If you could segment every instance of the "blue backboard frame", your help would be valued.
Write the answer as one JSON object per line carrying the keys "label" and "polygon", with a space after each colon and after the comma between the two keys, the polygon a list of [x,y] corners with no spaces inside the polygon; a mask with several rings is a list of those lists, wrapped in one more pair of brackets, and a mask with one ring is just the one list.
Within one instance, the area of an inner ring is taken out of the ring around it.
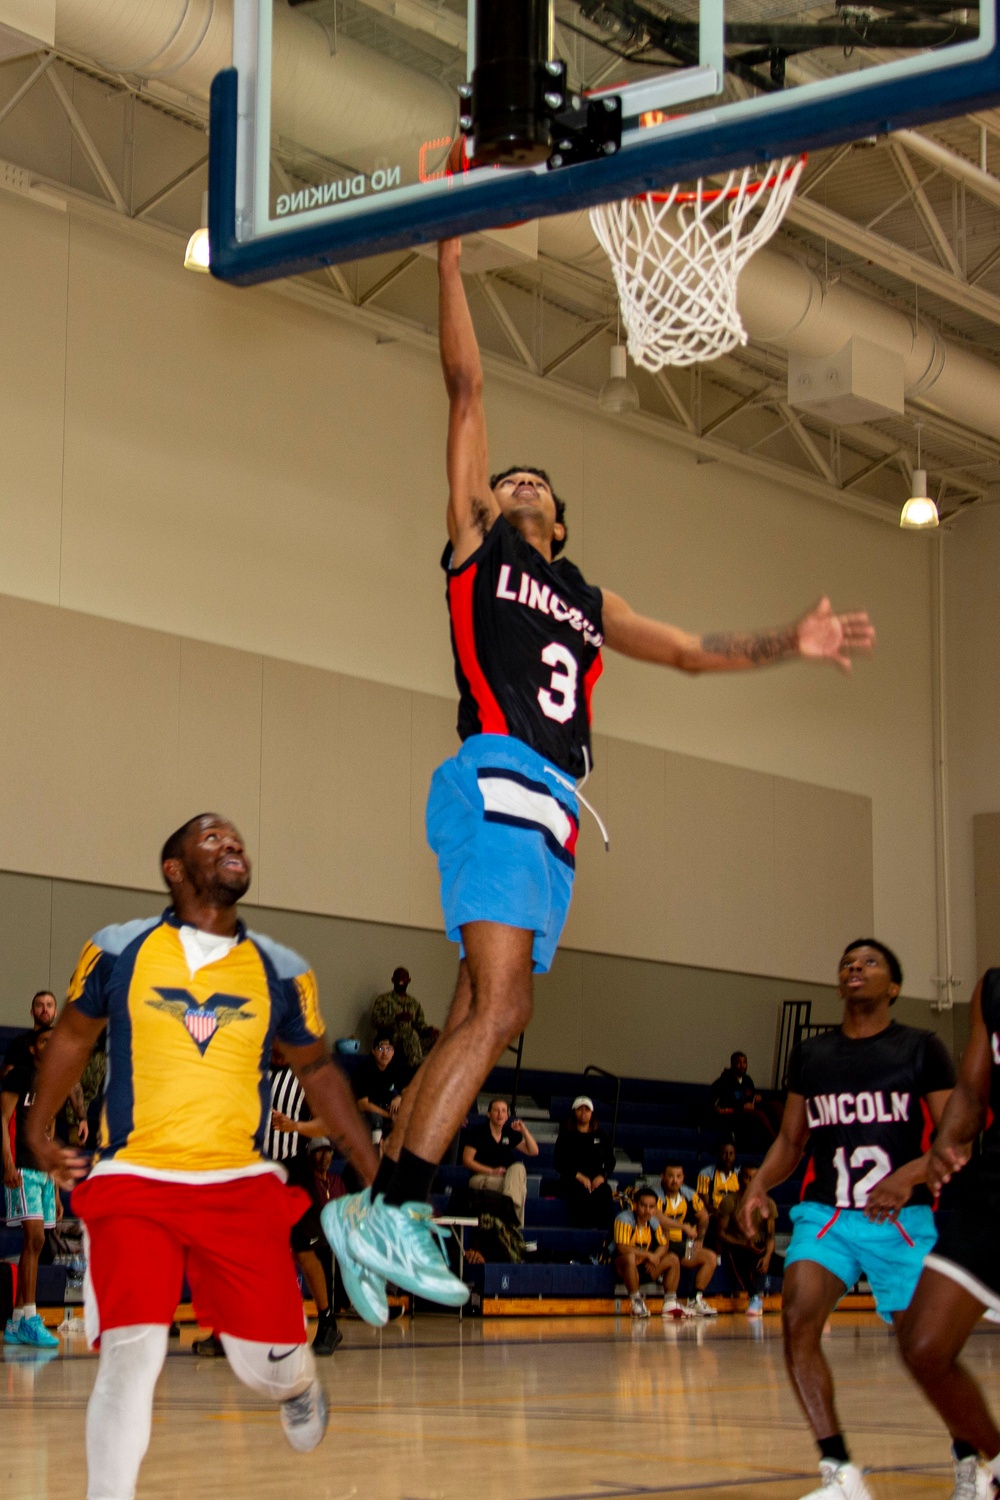
{"label": "blue backboard frame", "polygon": [[860,85],[823,94],[822,86],[815,86],[806,100],[798,89],[691,114],[645,132],[616,155],[552,170],[544,167],[471,175],[455,181],[455,191],[372,201],[362,212],[243,237],[237,234],[240,75],[233,67],[215,77],[211,93],[209,165],[210,270],[217,278],[239,285],[251,285],[358,258],[511,223],[576,210],[661,187],[667,182],[687,179],[916,126],[994,106],[1000,99],[1000,59],[995,8],[984,3],[980,13],[979,56],[949,62],[950,52],[932,53],[920,72],[868,81],[877,68]]}

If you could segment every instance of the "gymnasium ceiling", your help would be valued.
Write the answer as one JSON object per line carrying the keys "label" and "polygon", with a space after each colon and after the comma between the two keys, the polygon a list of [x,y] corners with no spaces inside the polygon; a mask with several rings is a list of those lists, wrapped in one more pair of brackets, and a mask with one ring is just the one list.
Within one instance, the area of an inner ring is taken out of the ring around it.
{"label": "gymnasium ceiling", "polygon": [[[864,291],[1000,366],[1000,177],[995,195],[977,193],[950,166],[930,162],[896,137],[812,155],[788,219],[773,246],[808,263],[820,276]],[[837,429],[788,408],[786,358],[772,346],[750,344],[738,353],[697,369],[655,378],[630,368],[642,401],[639,416],[620,418],[710,461],[722,460],[895,524],[916,458],[916,424],[920,423],[922,459],[943,514],[953,524],[969,506],[1000,500],[1000,443],[907,402],[905,417]],[[206,104],[159,82],[102,73],[91,61],[50,50],[0,61],[0,187],[116,224],[123,232],[176,243],[178,256],[199,219],[207,159]],[[603,277],[542,254],[536,262],[476,279],[468,290],[487,365],[501,366],[528,389],[551,383],[567,398],[590,408],[606,376],[617,319],[612,288]],[[279,284],[277,291],[369,328],[374,338],[432,344],[436,319],[436,279],[432,258],[411,252],[379,257]],[[395,0],[307,0],[306,11],[340,34],[453,83],[465,72],[448,30],[460,25],[461,0],[407,0],[408,24],[394,16]],[[640,73],[621,59],[622,40],[581,15],[578,3],[559,0],[558,44],[576,88]],[[924,130],[956,158],[1000,172],[999,109]],[[789,59],[789,70],[828,67],[826,54]]]}

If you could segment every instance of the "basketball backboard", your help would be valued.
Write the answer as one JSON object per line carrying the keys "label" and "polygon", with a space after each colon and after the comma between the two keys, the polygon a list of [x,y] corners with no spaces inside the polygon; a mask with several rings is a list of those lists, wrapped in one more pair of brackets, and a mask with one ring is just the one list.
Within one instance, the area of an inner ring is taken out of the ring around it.
{"label": "basketball backboard", "polygon": [[[482,96],[469,100],[466,87],[475,70],[477,17],[482,42],[487,0],[234,0],[233,63],[213,83],[210,141],[210,269],[221,278],[246,285],[358,257],[594,205],[692,178],[966,113],[1000,99],[995,0],[960,9],[943,0],[557,0],[552,8],[545,96],[549,135],[538,159],[518,166],[487,165],[451,172],[448,159],[464,118],[482,119]],[[503,0],[510,7],[538,11],[549,26],[545,0]]]}

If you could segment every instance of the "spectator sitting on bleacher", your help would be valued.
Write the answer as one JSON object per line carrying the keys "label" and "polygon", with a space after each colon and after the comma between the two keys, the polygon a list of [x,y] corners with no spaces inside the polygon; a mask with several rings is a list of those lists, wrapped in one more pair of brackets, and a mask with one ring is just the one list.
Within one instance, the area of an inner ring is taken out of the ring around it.
{"label": "spectator sitting on bleacher", "polygon": [[655,1282],[662,1281],[664,1290],[662,1316],[666,1318],[681,1312],[676,1295],[680,1273],[680,1259],[670,1248],[668,1238],[656,1216],[657,1194],[653,1187],[640,1187],[634,1192],[632,1208],[624,1208],[616,1217],[613,1225],[614,1267],[629,1292],[633,1317],[648,1318],[651,1314],[640,1292],[640,1270],[646,1278]]}
{"label": "spectator sitting on bleacher", "polygon": [[680,1164],[668,1163],[664,1169],[661,1180],[662,1194],[657,1204],[657,1213],[666,1225],[671,1247],[679,1255],[683,1267],[695,1270],[694,1295],[687,1301],[686,1312],[697,1316],[714,1317],[717,1311],[705,1302],[703,1294],[711,1280],[717,1265],[718,1256],[703,1243],[710,1219],[698,1194],[684,1184],[684,1169]]}
{"label": "spectator sitting on bleacher", "polygon": [[[738,1192],[726,1194],[719,1208],[719,1236],[726,1262],[738,1286],[750,1296],[746,1312],[749,1318],[763,1315],[763,1297],[775,1246],[775,1235],[778,1210],[774,1200],[767,1197],[767,1218],[763,1219],[759,1210],[754,1213],[752,1237],[745,1234],[736,1216],[739,1196]],[[744,1192],[758,1171],[757,1167],[745,1166],[740,1171],[739,1189]]]}
{"label": "spectator sitting on bleacher", "polygon": [[573,1102],[570,1116],[560,1127],[554,1153],[554,1166],[560,1177],[560,1195],[567,1200],[570,1222],[574,1227],[606,1229],[614,1215],[614,1197],[607,1178],[614,1171],[615,1155],[608,1138],[598,1124],[592,1100],[587,1096],[578,1096]]}
{"label": "spectator sitting on bleacher", "polygon": [[728,1134],[734,1134],[738,1143],[752,1137],[754,1126],[758,1128],[769,1145],[776,1138],[777,1128],[764,1107],[764,1102],[748,1072],[748,1057],[743,1051],[731,1053],[730,1064],[712,1084],[712,1108],[716,1119]]}
{"label": "spectator sitting on bleacher", "polygon": [[508,1105],[502,1097],[490,1100],[486,1121],[468,1132],[461,1163],[473,1173],[468,1186],[474,1190],[498,1192],[512,1199],[516,1208],[518,1225],[523,1227],[527,1184],[526,1168],[517,1156],[537,1157],[539,1153],[537,1142],[522,1121],[509,1119]]}
{"label": "spectator sitting on bleacher", "polygon": [[353,1074],[351,1082],[359,1110],[373,1127],[373,1139],[379,1140],[391,1133],[391,1123],[399,1109],[403,1091],[411,1075],[411,1070],[397,1057],[391,1031],[384,1029],[376,1033],[370,1056],[362,1061]]}
{"label": "spectator sitting on bleacher", "polygon": [[695,1189],[710,1212],[718,1212],[721,1203],[726,1194],[739,1194],[740,1182],[736,1164],[736,1150],[732,1141],[726,1141],[721,1145],[716,1161],[700,1168]]}

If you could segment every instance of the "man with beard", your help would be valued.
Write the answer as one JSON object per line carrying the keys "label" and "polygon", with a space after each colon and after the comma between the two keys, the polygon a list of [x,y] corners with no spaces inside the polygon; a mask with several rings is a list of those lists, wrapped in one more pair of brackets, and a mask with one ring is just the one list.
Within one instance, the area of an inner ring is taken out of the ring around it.
{"label": "man with beard", "polygon": [[266,937],[246,931],[236,907],[250,886],[250,863],[234,825],[215,814],[201,814],[170,835],[160,861],[172,902],[162,916],[106,927],[85,945],[41,1068],[25,1134],[39,1167],[67,1186],[85,1170],[80,1154],[46,1140],[44,1128],[78,1078],[97,1038],[107,1025],[108,1077],[95,1171],[75,1192],[73,1206],[89,1233],[89,1271],[86,1313],[90,1342],[100,1341],[100,1365],[86,1420],[90,1500],[131,1500],[150,1434],[154,1388],[166,1354],[169,1328],[186,1274],[200,1322],[217,1330],[234,1374],[249,1387],[279,1404],[282,1426],[292,1448],[308,1452],[320,1442],[328,1419],[307,1336],[288,1232],[309,1205],[306,1193],[284,1186],[284,1169],[260,1154],[270,1107],[265,1071],[274,1039],[302,1084],[310,1109],[327,1124],[340,1150],[369,1181],[378,1164],[346,1079],[333,1064],[325,1039],[314,976],[304,959]]}

